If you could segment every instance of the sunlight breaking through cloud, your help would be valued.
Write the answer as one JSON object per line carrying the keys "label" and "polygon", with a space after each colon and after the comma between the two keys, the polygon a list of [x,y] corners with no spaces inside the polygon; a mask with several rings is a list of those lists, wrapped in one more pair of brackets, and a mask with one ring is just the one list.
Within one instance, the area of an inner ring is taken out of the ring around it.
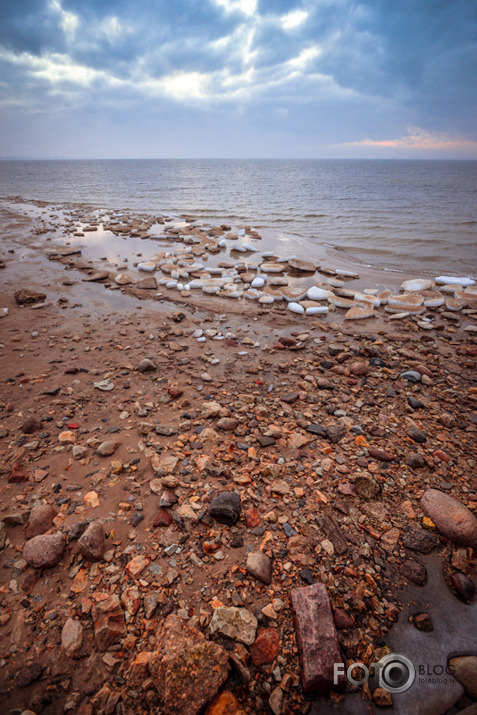
{"label": "sunlight breaking through cloud", "polygon": [[447,133],[431,131],[417,127],[407,127],[408,135],[395,139],[372,140],[368,138],[360,141],[343,143],[343,146],[352,146],[375,147],[389,148],[416,149],[439,151],[477,149],[477,141],[473,141],[459,136],[453,136]]}

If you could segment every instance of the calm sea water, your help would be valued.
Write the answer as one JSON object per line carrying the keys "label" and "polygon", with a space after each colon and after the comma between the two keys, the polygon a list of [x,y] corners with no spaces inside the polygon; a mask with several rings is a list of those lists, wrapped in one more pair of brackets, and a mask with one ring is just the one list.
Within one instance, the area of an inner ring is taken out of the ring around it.
{"label": "calm sea water", "polygon": [[0,197],[19,196],[26,199],[91,206],[111,210],[127,209],[152,214],[186,214],[212,222],[265,227],[303,237],[305,255],[308,241],[333,246],[358,263],[419,274],[477,274],[477,162],[471,161],[223,160],[100,160],[94,161],[0,161]]}

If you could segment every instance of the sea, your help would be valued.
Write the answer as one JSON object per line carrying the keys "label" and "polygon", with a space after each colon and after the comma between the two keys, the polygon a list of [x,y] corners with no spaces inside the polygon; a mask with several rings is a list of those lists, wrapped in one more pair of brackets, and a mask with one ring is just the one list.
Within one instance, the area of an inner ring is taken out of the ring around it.
{"label": "sea", "polygon": [[477,161],[379,160],[152,160],[32,160],[0,161],[0,200],[46,201],[57,207],[62,205],[114,211],[127,211],[157,216],[186,216],[214,224],[226,223],[238,227],[247,226],[274,231],[277,237],[289,234],[300,241],[305,256],[313,244],[334,248],[355,264],[420,276],[439,275],[477,276]]}

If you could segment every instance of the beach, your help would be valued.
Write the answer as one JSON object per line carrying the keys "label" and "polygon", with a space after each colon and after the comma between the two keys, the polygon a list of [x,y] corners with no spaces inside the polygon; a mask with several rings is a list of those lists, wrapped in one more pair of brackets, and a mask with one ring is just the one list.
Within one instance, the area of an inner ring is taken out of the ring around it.
{"label": "beach", "polygon": [[[324,642],[331,642],[345,663],[372,663],[407,642],[411,659],[435,650],[439,665],[472,652],[472,626],[477,625],[475,560],[477,536],[475,477],[477,294],[471,277],[405,274],[352,264],[346,256],[323,245],[305,249],[297,237],[274,234],[262,227],[195,219],[18,200],[2,204],[0,359],[1,382],[0,445],[2,460],[0,531],[0,701],[5,711],[109,713],[233,713],[376,712],[437,713],[473,701],[459,679],[438,687],[430,683],[394,695],[367,683],[360,688],[332,682]],[[175,645],[183,654],[199,647],[201,661],[172,678]],[[311,657],[302,636],[305,631],[324,649]],[[307,602],[315,588],[322,598],[320,619]],[[452,640],[443,612],[455,616]],[[451,509],[459,509],[459,519],[449,524]]]}

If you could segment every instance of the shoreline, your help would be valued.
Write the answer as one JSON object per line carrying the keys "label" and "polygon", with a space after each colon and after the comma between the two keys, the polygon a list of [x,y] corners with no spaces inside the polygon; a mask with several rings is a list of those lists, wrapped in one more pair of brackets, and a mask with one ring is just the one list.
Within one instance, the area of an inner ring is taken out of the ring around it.
{"label": "shoreline", "polygon": [[[103,712],[110,697],[128,711],[163,712],[146,663],[159,644],[161,628],[169,614],[221,645],[231,658],[225,689],[237,699],[236,712],[305,712],[290,592],[314,582],[327,586],[343,658],[370,663],[408,626],[425,589],[411,581],[428,570],[434,598],[428,609],[438,637],[441,604],[456,611],[456,634],[444,657],[468,652],[467,633],[477,616],[473,596],[464,619],[452,577],[457,573],[475,583],[475,554],[425,523],[420,498],[429,487],[449,494],[474,512],[477,507],[473,485],[477,422],[476,335],[463,330],[477,313],[456,312],[457,319],[442,317],[443,329],[421,329],[418,316],[393,321],[380,307],[378,318],[344,322],[344,310],[317,316],[292,314],[285,301],[260,306],[253,302],[158,287],[159,300],[145,298],[156,290],[116,284],[113,275],[122,275],[116,253],[101,262],[92,231],[75,238],[63,219],[48,216],[52,232],[32,233],[50,226],[21,215],[10,216],[3,229],[0,307],[10,309],[1,321],[0,374],[4,388],[0,416],[1,484],[5,542],[0,558],[5,583],[0,592],[0,701],[6,706],[63,714],[67,701],[81,715]],[[55,510],[41,527],[65,536],[64,552],[56,566],[41,571],[22,560],[33,506],[40,503]],[[258,645],[211,633],[211,619],[221,605],[252,613],[264,643]],[[358,696],[335,689],[314,700],[317,711],[380,712],[379,695],[364,687]],[[79,523],[99,522],[106,536],[100,560],[90,561],[78,545]],[[210,516],[210,505],[224,490],[240,493],[241,515],[231,527]],[[431,684],[419,690],[433,714],[461,699],[463,687],[437,688]],[[122,625],[103,650],[96,606],[105,602]],[[265,584],[246,568],[249,553],[260,553],[272,560],[272,580]],[[13,296],[20,287],[43,292],[46,300],[21,307]],[[64,630],[68,618],[80,624],[81,639],[68,655]],[[392,697],[390,712],[402,712],[417,695],[415,689]],[[333,276],[322,273],[300,278],[287,272],[292,287],[310,279],[312,286]],[[61,246],[84,252],[48,260],[47,249]],[[380,288],[365,274],[344,287]],[[140,275],[132,264],[149,258],[128,253],[128,272]],[[103,282],[83,281],[105,266]],[[222,251],[206,259],[210,268],[225,258]],[[121,248],[129,241],[109,234],[105,238]],[[431,578],[433,568],[444,569],[446,582]],[[138,252],[144,252],[149,240],[133,237]],[[325,254],[321,267],[340,267]],[[26,479],[10,480],[14,466]],[[269,238],[245,239],[265,246]],[[416,383],[402,375],[418,371]],[[47,685],[50,701],[41,700]],[[236,257],[250,263],[254,255]]]}

